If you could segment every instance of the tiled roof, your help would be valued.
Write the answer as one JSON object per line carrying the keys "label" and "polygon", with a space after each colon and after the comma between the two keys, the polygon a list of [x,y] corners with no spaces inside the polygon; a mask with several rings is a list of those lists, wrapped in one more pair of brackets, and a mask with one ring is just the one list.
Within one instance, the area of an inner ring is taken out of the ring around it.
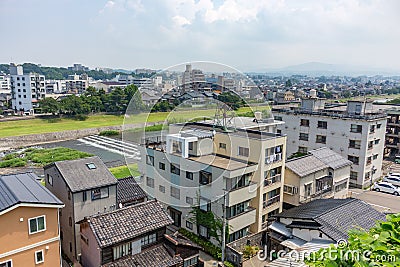
{"label": "tiled roof", "polygon": [[322,147],[324,148],[321,148],[309,151],[309,153],[323,162],[331,168],[333,169],[337,169],[345,166],[349,166],[353,163],[352,162],[343,157],[339,154],[326,147]]}
{"label": "tiled roof", "polygon": [[[62,161],[56,162],[45,167],[45,169],[54,164],[61,174],[72,192],[77,192],[90,189],[95,188],[101,187],[109,185],[117,184],[117,180],[111,173],[103,162],[99,157],[95,156],[81,159],[73,160]],[[91,170],[88,166],[88,164],[94,164],[95,168]]]}
{"label": "tiled roof", "polygon": [[301,177],[303,177],[313,173],[327,168],[327,165],[323,162],[317,158],[311,155],[310,155],[302,157],[287,161],[285,166],[290,170],[296,174]]}
{"label": "tiled roof", "polygon": [[135,267],[168,267],[175,266],[179,264],[183,263],[183,259],[178,255],[175,256],[171,255],[163,244],[158,244],[142,251],[141,253],[125,257],[113,262],[101,266],[104,267],[128,267],[126,266]]}
{"label": "tiled roof", "polygon": [[164,235],[167,240],[175,245],[179,245],[188,246],[195,248],[201,249],[201,247],[184,236],[179,233],[180,232],[175,232],[175,233],[168,235],[169,234],[164,234]]}
{"label": "tiled roof", "polygon": [[0,212],[1,212],[15,205],[24,203],[31,204],[56,205],[55,207],[63,205],[63,203],[46,188],[37,181],[38,177],[33,173],[23,173],[21,174],[16,174],[4,175],[0,176]]}
{"label": "tiled roof", "polygon": [[117,203],[122,203],[139,200],[140,199],[146,198],[147,196],[143,189],[138,185],[134,177],[128,177],[126,178],[120,179],[118,180],[117,189]]}
{"label": "tiled roof", "polygon": [[151,231],[164,227],[173,223],[173,221],[163,208],[159,202],[153,200],[141,203],[131,206],[106,213],[92,216],[87,219],[88,223],[96,238],[100,247],[104,247],[135,238],[136,237]]}

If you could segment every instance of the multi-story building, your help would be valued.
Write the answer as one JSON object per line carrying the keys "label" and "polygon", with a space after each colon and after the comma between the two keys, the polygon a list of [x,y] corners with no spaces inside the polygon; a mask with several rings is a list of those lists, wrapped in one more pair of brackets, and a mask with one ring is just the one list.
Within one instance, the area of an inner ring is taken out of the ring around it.
{"label": "multi-story building", "polygon": [[393,156],[399,154],[400,146],[400,110],[396,109],[391,109],[386,111],[388,116],[385,141],[385,154]]}
{"label": "multi-story building", "polygon": [[191,215],[196,206],[203,213],[213,213],[217,218],[222,218],[224,214],[229,228],[229,237],[227,241],[233,241],[247,235],[248,233],[261,231],[266,225],[267,217],[282,211],[286,137],[276,133],[276,126],[281,123],[270,119],[263,119],[257,114],[258,119],[234,117],[232,125],[237,125],[230,128],[222,126],[215,121],[210,121],[171,125],[165,140],[148,138],[144,144],[142,153],[144,160],[139,164],[142,175],[141,186],[149,195],[166,204],[175,226],[184,228],[208,239],[215,241],[211,236],[209,227],[199,222],[191,220]]}
{"label": "multi-story building", "polygon": [[32,173],[21,173],[0,176],[0,266],[4,267],[21,266],[44,266],[48,267],[57,266],[61,266],[59,219],[59,212],[64,205],[59,199],[37,181],[38,177]]}
{"label": "multi-story building", "polygon": [[46,95],[45,88],[45,76],[34,73],[26,74],[23,73],[23,67],[20,65],[16,65],[12,63],[10,65],[10,81],[12,97],[12,107],[15,111],[20,112],[24,114],[34,114],[34,108],[39,106],[37,104],[39,100],[44,99]]}
{"label": "multi-story building", "polygon": [[186,67],[185,71],[183,72],[182,83],[180,84],[183,92],[187,92],[193,90],[198,90],[204,87],[206,82],[205,76],[203,72],[201,70],[197,69],[192,69],[192,68],[191,64],[187,64]]}
{"label": "multi-story building", "polygon": [[66,93],[66,81],[64,80],[46,80],[45,85],[46,94],[57,94]]}
{"label": "multi-story building", "polygon": [[314,98],[302,99],[301,107],[297,108],[274,108],[273,112],[276,120],[281,120],[285,122],[285,125],[278,125],[278,131],[287,135],[287,153],[288,157],[296,153],[307,153],[307,151],[323,147],[327,147],[353,162],[350,174],[350,185],[358,187],[364,187],[370,185],[376,180],[381,177],[381,173],[386,125],[386,114],[374,111],[372,107],[372,102],[366,101],[348,101],[347,106],[344,111],[340,108],[325,108],[325,103],[323,99]]}
{"label": "multi-story building", "polygon": [[352,162],[333,151],[325,147],[318,149],[309,151],[308,155],[286,161],[285,170],[284,199],[284,207],[285,209],[300,205],[318,198],[347,198],[348,194],[350,171]]}
{"label": "multi-story building", "polygon": [[84,219],[84,217],[117,209],[117,180],[110,172],[103,162],[97,157],[89,157],[89,158],[67,161],[62,161],[53,163],[44,167],[44,171],[46,183],[46,187],[64,203],[65,207],[60,214],[60,224],[62,249],[66,256],[73,262],[79,261],[81,253],[80,240],[80,230],[78,222]]}
{"label": "multi-story building", "polygon": [[79,75],[75,74],[74,75],[70,75],[69,74],[68,79],[65,80],[65,84],[67,93],[81,94],[85,92],[89,85],[89,76],[88,78],[87,74],[83,74]]}
{"label": "multi-story building", "polygon": [[10,76],[2,73],[0,73],[0,93],[9,92],[10,90]]}

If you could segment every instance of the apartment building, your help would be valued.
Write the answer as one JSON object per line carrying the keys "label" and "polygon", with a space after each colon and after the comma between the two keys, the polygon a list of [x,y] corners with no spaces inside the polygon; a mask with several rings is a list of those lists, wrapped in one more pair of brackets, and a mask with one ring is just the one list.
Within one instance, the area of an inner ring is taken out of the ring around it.
{"label": "apartment building", "polygon": [[29,267],[40,266],[52,267],[61,265],[59,218],[59,211],[64,206],[62,202],[36,180],[39,178],[33,173],[19,173],[21,174],[0,175],[0,266],[4,267],[23,266]]}
{"label": "apartment building", "polygon": [[388,116],[387,120],[387,124],[385,142],[385,154],[392,156],[398,155],[400,150],[400,110],[396,109],[390,109],[386,111]]}
{"label": "apartment building", "polygon": [[192,69],[192,68],[191,64],[187,64],[186,67],[185,71],[183,73],[181,87],[182,85],[182,92],[187,92],[193,90],[198,90],[204,87],[206,80],[204,73],[201,70],[197,69]]}
{"label": "apartment building", "polygon": [[80,228],[78,223],[85,217],[114,210],[117,208],[117,181],[99,157],[90,157],[82,159],[56,162],[44,167],[44,171],[46,183],[46,188],[63,201],[65,207],[60,213],[60,219],[61,241],[63,252],[72,262],[76,262],[80,260],[81,253],[80,240]]}
{"label": "apartment building", "polygon": [[66,84],[65,80],[46,80],[45,82],[45,86],[46,94],[57,94],[66,93]]}
{"label": "apartment building", "polygon": [[345,158],[353,162],[350,175],[350,185],[358,187],[365,187],[370,185],[376,180],[381,177],[381,172],[386,126],[386,114],[374,111],[370,101],[348,101],[347,106],[325,108],[325,103],[324,99],[312,98],[302,99],[301,107],[297,108],[273,108],[275,119],[284,121],[285,125],[278,125],[278,131],[287,135],[287,156],[289,157],[295,153],[306,153],[311,150],[326,147],[338,153]]}
{"label": "apartment building", "polygon": [[46,94],[45,87],[45,76],[34,73],[24,74],[22,66],[11,63],[9,68],[10,72],[10,82],[12,98],[12,109],[23,114],[34,114],[34,108],[38,106],[38,101],[45,98]]}
{"label": "apartment building", "polygon": [[306,203],[315,199],[324,198],[347,198],[349,185],[350,171],[352,162],[333,151],[325,147],[318,149],[309,151],[307,155],[302,157],[292,159],[286,161],[285,170],[284,199],[284,209],[286,209]]}
{"label": "apartment building", "polygon": [[0,93],[9,92],[10,90],[10,76],[6,74],[2,73],[0,73]]}
{"label": "apartment building", "polygon": [[66,91],[67,93],[80,94],[84,93],[89,86],[89,78],[87,74],[83,74],[79,75],[75,74],[73,75],[69,75],[65,82]]}
{"label": "apartment building", "polygon": [[233,117],[235,128],[220,126],[214,121],[210,121],[171,125],[169,129],[169,133],[164,140],[157,138],[147,138],[142,148],[143,161],[139,163],[139,168],[142,174],[140,185],[151,196],[164,203],[174,221],[175,226],[182,227],[214,242],[216,241],[210,234],[211,229],[207,226],[194,222],[190,218],[194,207],[198,207],[202,213],[211,212],[220,219],[225,215],[230,231],[228,242],[236,240],[252,232],[260,232],[266,225],[267,218],[282,210],[286,137],[276,133],[276,127],[283,122],[277,122],[272,119],[262,119],[258,113],[258,119]]}

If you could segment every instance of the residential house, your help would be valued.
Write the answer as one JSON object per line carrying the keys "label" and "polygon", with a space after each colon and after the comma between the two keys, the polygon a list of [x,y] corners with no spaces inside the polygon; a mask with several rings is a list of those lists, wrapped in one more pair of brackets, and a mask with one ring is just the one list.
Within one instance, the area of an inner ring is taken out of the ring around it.
{"label": "residential house", "polygon": [[117,199],[118,207],[124,207],[143,202],[147,200],[147,195],[144,191],[137,183],[134,177],[125,177],[127,178],[118,179],[117,190]]}
{"label": "residential house", "polygon": [[59,216],[59,212],[64,205],[60,200],[38,182],[38,177],[32,173],[1,175],[0,178],[0,266],[4,267],[23,266],[49,266],[47,267],[61,266],[60,239]]}
{"label": "residential house", "polygon": [[111,211],[117,209],[117,180],[110,172],[103,162],[97,157],[90,157],[76,160],[62,161],[53,163],[44,167],[46,186],[50,191],[63,201],[65,207],[60,213],[61,237],[62,249],[66,256],[73,262],[79,261],[81,253],[80,244],[80,230],[78,222],[91,215]]}
{"label": "residential house", "polygon": [[333,151],[325,147],[314,150],[308,152],[308,154],[302,157],[292,159],[287,161],[285,167],[284,202],[285,209],[305,203],[318,198],[346,198],[348,195],[349,179],[352,162]]}

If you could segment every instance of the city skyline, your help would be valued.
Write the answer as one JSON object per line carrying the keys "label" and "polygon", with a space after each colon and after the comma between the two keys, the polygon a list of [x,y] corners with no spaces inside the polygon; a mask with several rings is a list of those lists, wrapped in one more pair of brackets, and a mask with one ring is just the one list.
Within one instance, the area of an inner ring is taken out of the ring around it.
{"label": "city skyline", "polygon": [[[262,71],[311,62],[321,62],[331,64],[378,69],[399,72],[400,63],[392,59],[396,51],[396,45],[400,40],[400,33],[392,30],[399,20],[396,13],[400,6],[397,1],[356,1],[331,1],[321,3],[317,1],[211,1],[207,0],[191,1],[168,1],[111,0],[90,2],[66,1],[19,1],[18,5],[12,1],[1,1],[0,6],[0,22],[4,25],[3,30],[9,41],[0,43],[0,48],[3,52],[0,58],[0,62],[28,62],[39,63],[46,66],[67,66],[78,62],[91,67],[105,67],[131,69],[145,67],[160,69],[184,62],[199,61],[209,61],[220,62],[244,71]],[[25,19],[14,19],[19,16]]]}

